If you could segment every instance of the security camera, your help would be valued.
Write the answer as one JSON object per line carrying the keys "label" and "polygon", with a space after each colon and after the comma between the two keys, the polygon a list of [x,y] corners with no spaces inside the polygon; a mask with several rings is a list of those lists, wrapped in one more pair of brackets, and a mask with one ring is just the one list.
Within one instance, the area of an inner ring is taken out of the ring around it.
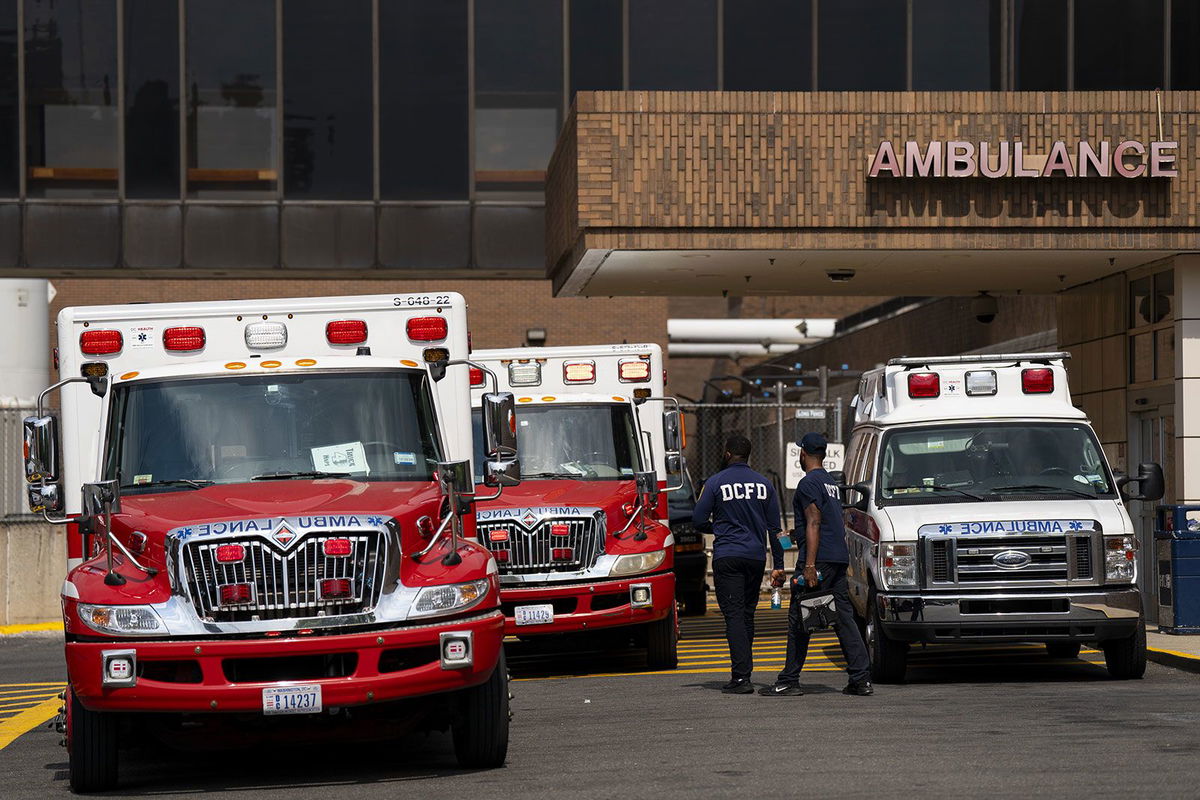
{"label": "security camera", "polygon": [[998,303],[997,298],[989,294],[985,291],[981,291],[979,295],[972,300],[971,306],[972,312],[978,322],[985,324],[991,323],[995,318],[998,312]]}
{"label": "security camera", "polygon": [[855,276],[856,272],[852,269],[833,269],[826,272],[827,277],[833,282],[837,283],[848,282]]}

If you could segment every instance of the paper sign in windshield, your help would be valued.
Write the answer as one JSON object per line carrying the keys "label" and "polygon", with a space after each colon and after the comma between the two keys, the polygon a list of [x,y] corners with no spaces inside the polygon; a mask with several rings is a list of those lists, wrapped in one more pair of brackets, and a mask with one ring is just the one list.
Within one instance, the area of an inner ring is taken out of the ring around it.
{"label": "paper sign in windshield", "polygon": [[328,472],[361,473],[368,475],[370,471],[364,447],[361,442],[350,442],[342,444],[311,448],[314,470]]}

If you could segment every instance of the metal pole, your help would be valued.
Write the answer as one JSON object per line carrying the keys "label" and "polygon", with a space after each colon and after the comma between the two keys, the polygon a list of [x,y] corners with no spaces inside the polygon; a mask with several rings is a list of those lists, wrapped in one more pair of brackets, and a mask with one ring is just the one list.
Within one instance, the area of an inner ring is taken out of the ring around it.
{"label": "metal pole", "polygon": [[819,395],[819,400],[822,404],[828,401],[828,388],[829,370],[826,365],[821,365],[818,369]]}
{"label": "metal pole", "polygon": [[[787,471],[786,447],[784,429],[784,412],[783,397],[784,385],[781,379],[775,382],[775,396],[778,454],[778,473],[781,487],[785,482]],[[781,496],[780,503],[784,526],[787,528],[787,512]]]}
{"label": "metal pole", "polygon": [[834,441],[841,442],[843,438],[843,398],[838,397],[835,411],[835,420]]}

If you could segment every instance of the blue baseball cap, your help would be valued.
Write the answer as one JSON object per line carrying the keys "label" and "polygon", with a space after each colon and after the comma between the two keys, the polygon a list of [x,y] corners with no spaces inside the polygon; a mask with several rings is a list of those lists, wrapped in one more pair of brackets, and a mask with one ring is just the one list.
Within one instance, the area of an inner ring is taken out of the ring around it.
{"label": "blue baseball cap", "polygon": [[827,449],[827,441],[825,437],[819,433],[815,432],[808,432],[803,435],[798,442],[802,450],[811,454],[818,453]]}

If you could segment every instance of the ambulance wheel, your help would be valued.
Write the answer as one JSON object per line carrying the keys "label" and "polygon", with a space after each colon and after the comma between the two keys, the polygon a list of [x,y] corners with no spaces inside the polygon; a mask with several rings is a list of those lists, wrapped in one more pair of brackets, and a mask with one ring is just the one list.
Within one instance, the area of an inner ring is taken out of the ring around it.
{"label": "ambulance wheel", "polygon": [[683,614],[686,616],[701,616],[705,615],[707,608],[707,593],[703,590],[691,592],[683,596]]}
{"label": "ambulance wheel", "polygon": [[1146,634],[1143,620],[1139,618],[1136,631],[1128,637],[1102,642],[1101,647],[1104,653],[1106,666],[1111,676],[1116,679],[1139,679],[1143,677],[1146,667]]}
{"label": "ambulance wheel", "polygon": [[68,688],[66,734],[69,763],[69,781],[72,792],[80,794],[106,791],[116,787],[118,776],[117,721],[114,714],[90,711],[79,702],[72,691]]}
{"label": "ambulance wheel", "polygon": [[647,664],[650,669],[655,670],[675,669],[678,663],[677,646],[678,633],[677,626],[677,612],[673,607],[672,612],[660,620],[649,623],[646,627]]}
{"label": "ambulance wheel", "polygon": [[907,644],[893,640],[887,637],[879,623],[877,603],[872,595],[867,613],[865,642],[868,650],[872,678],[874,682],[882,684],[901,683],[906,674]]}
{"label": "ambulance wheel", "polygon": [[1080,643],[1076,642],[1049,642],[1045,644],[1047,654],[1050,658],[1057,659],[1070,659],[1077,658],[1081,649]]}
{"label": "ambulance wheel", "polygon": [[458,697],[459,707],[452,726],[452,734],[456,756],[460,766],[470,769],[483,769],[501,767],[505,762],[508,748],[510,718],[508,676],[505,657],[502,653],[492,674],[484,684],[462,691]]}

